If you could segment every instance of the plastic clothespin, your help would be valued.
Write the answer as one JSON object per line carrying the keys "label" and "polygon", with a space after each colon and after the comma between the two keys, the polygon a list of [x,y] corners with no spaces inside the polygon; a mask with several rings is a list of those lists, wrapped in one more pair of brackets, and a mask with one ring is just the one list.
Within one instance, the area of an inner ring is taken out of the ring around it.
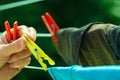
{"label": "plastic clothespin", "polygon": [[57,46],[58,45],[58,41],[56,35],[56,34],[59,30],[59,27],[54,20],[51,15],[47,12],[46,11],[45,15],[42,15],[41,17],[47,28],[52,36],[52,39],[55,45]]}
{"label": "plastic clothespin", "polygon": [[26,38],[27,42],[27,46],[34,56],[38,61],[46,72],[47,68],[47,66],[43,61],[43,60],[47,60],[50,65],[55,65],[55,63],[50,57],[46,55],[42,49],[36,44],[25,34],[21,35]]}
{"label": "plastic clothespin", "polygon": [[13,27],[14,28],[12,32],[10,29],[10,25],[8,21],[5,21],[4,26],[5,24],[5,28],[7,32],[7,38],[9,43],[13,41],[14,40],[18,39],[18,22],[16,21],[14,22]]}
{"label": "plastic clothespin", "polygon": [[[48,61],[50,65],[54,65],[56,63],[43,52],[45,51],[41,51],[43,50],[38,46],[36,45],[38,44],[36,44],[30,39],[29,38],[26,34],[21,35],[26,38],[27,42],[27,46],[31,52],[41,65],[45,71],[47,70],[47,66],[43,61],[43,59]],[[17,21],[13,23],[15,24],[13,26],[14,28],[11,32],[10,27],[10,25],[8,21],[5,21],[5,26],[7,33],[7,38],[9,43],[13,41],[14,40],[18,39],[18,22]]]}

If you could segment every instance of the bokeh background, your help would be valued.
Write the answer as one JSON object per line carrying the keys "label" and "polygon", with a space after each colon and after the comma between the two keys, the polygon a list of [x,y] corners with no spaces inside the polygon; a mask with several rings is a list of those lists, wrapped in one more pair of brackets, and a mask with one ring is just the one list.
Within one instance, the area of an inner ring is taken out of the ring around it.
{"label": "bokeh background", "polygon": [[[60,28],[69,27],[81,27],[89,23],[94,22],[99,22],[110,23],[118,25],[120,24],[120,13],[119,15],[120,9],[120,0],[44,0],[44,1],[22,6],[10,9],[0,11],[0,32],[4,32],[5,28],[4,27],[4,23],[7,19],[9,21],[11,26],[13,25],[14,21],[18,21],[19,25],[23,25],[32,26],[36,29],[38,33],[49,33],[43,22],[40,16],[45,14],[45,12],[49,12],[52,16],[59,26]],[[50,37],[37,37],[36,43],[43,49],[45,53],[49,55],[56,63],[55,67],[56,66],[67,66],[60,56],[57,53],[57,51]],[[40,70],[27,69],[23,69],[19,74],[12,79],[13,80],[52,80],[52,79],[48,72],[47,72]],[[0,5],[2,5],[17,2],[23,0],[0,0]],[[35,57],[31,56],[32,57],[31,66],[36,66],[41,67],[38,63],[34,58]],[[47,65],[50,67],[53,67],[51,66]]]}

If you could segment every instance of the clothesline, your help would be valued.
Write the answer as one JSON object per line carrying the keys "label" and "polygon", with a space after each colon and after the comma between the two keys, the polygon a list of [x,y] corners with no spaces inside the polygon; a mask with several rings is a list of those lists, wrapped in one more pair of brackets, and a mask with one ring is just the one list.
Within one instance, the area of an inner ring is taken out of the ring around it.
{"label": "clothesline", "polygon": [[37,35],[35,36],[40,37],[51,37],[51,34],[49,33],[37,33]]}
{"label": "clothesline", "polygon": [[0,11],[7,10],[7,9],[16,8],[17,7],[26,5],[38,2],[43,1],[44,0],[24,0],[22,1],[14,2],[6,4],[0,5]]}
{"label": "clothesline", "polygon": [[[49,33],[37,33],[37,35],[35,36],[40,37],[51,37],[51,34]],[[2,33],[3,32],[0,32],[0,36]]]}
{"label": "clothesline", "polygon": [[23,68],[32,69],[41,70],[45,70],[41,67],[31,66],[26,66]]}

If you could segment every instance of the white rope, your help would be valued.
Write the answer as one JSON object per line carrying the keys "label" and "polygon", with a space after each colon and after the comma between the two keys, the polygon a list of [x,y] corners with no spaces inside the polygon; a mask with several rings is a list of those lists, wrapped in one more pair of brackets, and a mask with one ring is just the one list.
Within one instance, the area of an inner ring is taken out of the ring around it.
{"label": "white rope", "polygon": [[13,8],[26,5],[34,3],[41,1],[44,1],[42,0],[22,0],[24,1],[15,2],[6,4],[0,5],[0,11],[1,11]]}
{"label": "white rope", "polygon": [[45,70],[41,67],[37,67],[33,66],[26,66],[23,68],[32,69],[41,70]]}
{"label": "white rope", "polygon": [[40,37],[51,37],[51,34],[47,33],[37,33],[37,35],[35,36]]}
{"label": "white rope", "polygon": [[[37,33],[37,35],[35,36],[40,37],[51,37],[51,34],[49,33]],[[2,33],[3,32],[0,32],[0,36]]]}

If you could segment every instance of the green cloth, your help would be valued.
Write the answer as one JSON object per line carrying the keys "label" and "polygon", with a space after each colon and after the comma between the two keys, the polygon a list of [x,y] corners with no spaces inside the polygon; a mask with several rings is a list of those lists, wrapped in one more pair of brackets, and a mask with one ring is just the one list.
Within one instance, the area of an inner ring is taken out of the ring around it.
{"label": "green cloth", "polygon": [[95,24],[97,25],[93,25],[85,35],[82,41],[81,47],[80,49],[81,53],[78,59],[79,59],[79,60],[82,64],[82,65],[86,66],[91,65],[89,66],[104,65],[117,64],[118,62],[118,61],[115,56],[115,54],[111,48],[109,44],[109,42],[107,38],[108,35],[107,34],[109,31],[115,27],[115,25],[109,24]]}
{"label": "green cloth", "polygon": [[111,47],[115,54],[117,59],[120,59],[120,26],[118,26],[114,28],[109,31],[108,35],[108,39]]}
{"label": "green cloth", "polygon": [[74,27],[61,29],[58,31],[56,35],[58,40],[58,44],[57,49],[59,54],[68,65],[74,64],[78,64],[78,60],[79,50],[81,43],[82,38],[85,32],[89,29],[92,24],[93,26],[93,23],[91,23],[89,24],[84,27],[80,28],[76,28]]}
{"label": "green cloth", "polygon": [[112,29],[116,27],[115,25],[111,24],[105,24],[101,23],[103,24],[95,23],[96,24],[92,23],[94,24],[90,24],[86,26],[84,26],[81,28],[73,28],[75,27],[61,29],[57,34],[58,44],[57,48],[58,52],[60,55],[68,65],[76,64],[80,64],[84,66],[92,66],[101,65],[118,64],[119,62],[119,60],[117,60],[115,54],[111,48],[109,44],[109,42],[107,38],[108,35],[106,34]]}

